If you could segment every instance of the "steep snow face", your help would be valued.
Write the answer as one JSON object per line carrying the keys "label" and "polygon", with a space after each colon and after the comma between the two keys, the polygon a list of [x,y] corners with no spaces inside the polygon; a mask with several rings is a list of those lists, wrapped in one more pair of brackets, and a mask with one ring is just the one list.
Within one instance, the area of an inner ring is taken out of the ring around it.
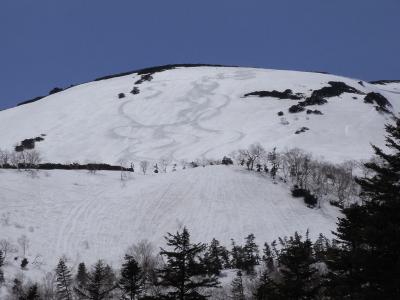
{"label": "steep snow face", "polygon": [[[330,230],[334,230],[338,211],[335,207],[323,203],[320,209],[307,208],[302,199],[291,197],[288,187],[284,183],[273,184],[269,176],[235,167],[221,166],[210,166],[178,171],[165,174],[133,175],[126,182],[121,182],[119,172],[100,172],[94,175],[84,171],[41,171],[32,178],[29,173],[12,170],[0,170],[0,179],[2,186],[0,193],[1,238],[9,239],[13,244],[18,245],[17,239],[25,234],[31,243],[26,255],[31,263],[37,257],[42,258],[45,263],[39,270],[44,271],[51,270],[62,255],[66,255],[72,265],[82,261],[91,263],[100,258],[117,265],[129,245],[144,239],[153,242],[156,247],[166,245],[163,236],[168,232],[174,232],[186,225],[195,241],[207,242],[215,237],[228,247],[232,238],[241,243],[247,234],[254,233],[260,246],[266,241],[270,242],[280,236],[292,235],[296,230],[303,234],[309,229],[311,238],[316,238],[320,232],[330,236]],[[23,256],[19,246],[19,253],[12,254],[11,261],[14,256]],[[30,265],[31,272],[35,272],[35,267]],[[20,262],[15,262],[17,268]]]}
{"label": "steep snow face", "polygon": [[[287,89],[310,96],[313,91],[329,85],[330,81],[342,82],[364,93],[379,92],[391,102],[393,112],[398,113],[400,106],[400,94],[394,86],[376,85],[326,74],[244,68],[207,67],[175,69],[153,74],[153,80],[135,84],[142,76],[135,74],[83,84],[52,95],[33,103],[0,112],[0,148],[10,149],[22,140],[46,134],[45,140],[36,145],[47,161],[64,163],[78,161],[82,163],[89,161],[116,163],[121,159],[135,161],[144,159],[156,160],[163,156],[175,159],[220,158],[224,155],[258,141],[267,148],[299,147],[336,162],[352,159],[370,158],[371,153],[370,142],[383,146],[384,125],[391,115],[377,112],[373,105],[364,103],[363,95],[348,93],[328,99],[328,104],[309,106],[305,109],[319,109],[324,115],[308,114],[304,111],[290,115],[287,109],[299,101],[273,98],[243,97],[247,93],[258,91],[283,91]],[[129,93],[135,85],[139,90],[138,94]],[[310,128],[305,132],[294,134],[302,127]],[[125,98],[117,97],[124,92]],[[277,115],[281,110],[285,116]]]}

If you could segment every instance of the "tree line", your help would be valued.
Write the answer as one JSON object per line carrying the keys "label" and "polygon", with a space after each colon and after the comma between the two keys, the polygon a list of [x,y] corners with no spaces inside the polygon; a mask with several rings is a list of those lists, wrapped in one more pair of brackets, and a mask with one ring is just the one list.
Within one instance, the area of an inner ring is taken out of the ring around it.
{"label": "tree line", "polygon": [[322,198],[334,205],[341,207],[348,206],[359,199],[359,186],[355,179],[355,171],[368,174],[369,170],[364,164],[364,162],[349,161],[339,164],[335,164],[315,158],[311,154],[297,148],[289,149],[278,153],[275,147],[272,151],[267,151],[262,145],[257,143],[250,145],[247,149],[243,149],[233,152],[231,155],[238,165],[244,166],[247,170],[271,174],[270,175],[275,184],[278,180],[292,185],[292,194],[295,198],[297,195],[313,197],[309,204],[312,206],[320,206]]}

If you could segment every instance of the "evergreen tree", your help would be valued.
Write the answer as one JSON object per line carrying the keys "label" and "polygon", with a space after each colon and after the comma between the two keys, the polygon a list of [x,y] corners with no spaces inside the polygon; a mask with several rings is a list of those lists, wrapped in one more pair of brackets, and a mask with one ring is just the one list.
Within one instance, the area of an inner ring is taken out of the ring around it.
{"label": "evergreen tree", "polygon": [[143,288],[144,280],[143,273],[137,262],[133,257],[129,255],[125,255],[124,262],[121,269],[120,279],[119,281],[120,287],[124,293],[123,298],[133,300],[140,294]]}
{"label": "evergreen tree", "polygon": [[267,269],[263,273],[260,279],[259,284],[256,290],[255,295],[255,299],[260,300],[285,300],[284,296],[280,294],[278,285],[275,281],[271,279],[271,271]]}
{"label": "evergreen tree", "polygon": [[244,290],[243,283],[243,279],[242,272],[239,270],[236,275],[236,276],[232,282],[231,287],[232,300],[245,300]]}
{"label": "evergreen tree", "polygon": [[294,237],[290,237],[284,244],[278,259],[280,270],[282,277],[282,281],[279,285],[280,293],[288,299],[313,299],[316,295],[318,291],[317,269],[314,267],[315,259],[313,252],[312,243],[307,234],[304,242],[301,237],[296,231]]}
{"label": "evergreen tree", "polygon": [[12,294],[16,296],[17,299],[23,298],[24,296],[23,288],[22,285],[22,281],[17,278],[15,278],[13,282],[12,290]]}
{"label": "evergreen tree", "polygon": [[114,275],[110,267],[104,264],[100,259],[94,266],[90,272],[87,277],[87,283],[85,287],[75,287],[75,291],[78,297],[82,297],[83,299],[98,300],[109,299],[111,293],[116,287],[114,280]]}
{"label": "evergreen tree", "polygon": [[274,256],[272,251],[271,248],[268,243],[265,243],[264,246],[262,259],[264,262],[266,269],[270,272],[274,271],[275,270],[274,263]]}
{"label": "evergreen tree", "polygon": [[88,273],[86,267],[86,266],[83,262],[78,265],[78,269],[77,274],[75,278],[75,281],[78,287],[78,288],[83,289],[86,287],[88,280]]}
{"label": "evergreen tree", "polygon": [[209,246],[204,254],[203,262],[206,268],[209,275],[213,275],[220,276],[221,270],[229,264],[229,255],[228,250],[224,247],[220,245],[219,241],[214,238],[211,242]]}
{"label": "evergreen tree", "polygon": [[66,265],[64,260],[60,258],[58,265],[56,269],[57,294],[57,299],[62,300],[71,300],[72,298],[71,287],[72,281],[72,277],[70,272]]}
{"label": "evergreen tree", "polygon": [[279,162],[278,155],[276,152],[276,146],[268,155],[268,160],[270,161],[271,165],[271,169],[270,174],[273,180],[274,182],[276,178],[276,177],[279,167]]}
{"label": "evergreen tree", "polygon": [[353,205],[342,210],[344,217],[339,219],[336,235],[337,246],[330,249],[330,256],[327,262],[330,272],[328,278],[329,293],[336,298],[350,297],[354,299],[400,299],[400,119],[395,117],[395,125],[386,125],[386,144],[391,153],[386,153],[380,148],[373,146],[376,155],[379,160],[364,164],[365,167],[373,172],[373,176],[356,179],[361,188],[362,205]]}
{"label": "evergreen tree", "polygon": [[272,271],[267,268],[260,280],[260,284],[256,292],[256,298],[260,300],[269,299],[317,299],[320,285],[317,269],[314,267],[315,259],[313,251],[313,246],[307,235],[305,240],[296,232],[294,236],[289,238],[281,239],[281,248],[278,253],[277,257],[278,263],[278,267]]}
{"label": "evergreen tree", "polygon": [[244,249],[242,246],[236,244],[236,243],[232,238],[231,243],[232,243],[231,256],[231,260],[230,264],[232,268],[240,269],[241,270],[245,270],[245,259],[246,261]]}
{"label": "evergreen tree", "polygon": [[0,249],[0,287],[4,282],[4,274],[2,268],[4,264],[4,256],[2,251]]}
{"label": "evergreen tree", "polygon": [[30,287],[29,287],[28,291],[24,300],[39,300],[40,298],[38,291],[38,287],[37,284],[34,284]]}
{"label": "evergreen tree", "polygon": [[313,246],[313,248],[316,260],[317,261],[321,262],[325,262],[327,258],[328,249],[332,247],[331,246],[329,239],[325,237],[321,232],[318,238],[315,242]]}
{"label": "evergreen tree", "polygon": [[161,250],[160,254],[166,258],[166,264],[160,271],[160,285],[166,287],[168,290],[167,299],[174,299],[185,300],[194,299],[198,300],[205,299],[209,296],[201,294],[200,289],[207,288],[216,287],[219,283],[216,277],[208,275],[205,267],[201,262],[201,253],[205,250],[206,246],[200,243],[196,244],[191,244],[188,230],[185,227],[182,232],[178,232],[174,235],[169,233],[165,238],[168,246],[173,249],[169,251],[162,249]]}
{"label": "evergreen tree", "polygon": [[243,246],[244,258],[244,268],[248,275],[249,274],[253,274],[254,272],[254,267],[259,264],[259,258],[260,260],[258,246],[255,242],[255,238],[254,234],[249,234],[245,239],[246,242],[244,248]]}

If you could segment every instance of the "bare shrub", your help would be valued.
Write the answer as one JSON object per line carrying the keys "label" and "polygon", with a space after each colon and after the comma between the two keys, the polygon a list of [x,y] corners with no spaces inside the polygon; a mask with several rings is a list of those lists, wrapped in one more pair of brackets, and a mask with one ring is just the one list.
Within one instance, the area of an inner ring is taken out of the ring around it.
{"label": "bare shrub", "polygon": [[25,167],[26,168],[36,168],[40,163],[42,160],[40,152],[36,150],[29,150],[31,151],[21,152],[25,154],[24,156],[25,160],[24,159]]}
{"label": "bare shrub", "polygon": [[41,295],[43,299],[44,300],[53,300],[57,299],[56,279],[56,276],[54,272],[47,272],[43,278],[42,277],[42,281],[40,285]]}
{"label": "bare shrub", "polygon": [[238,154],[240,158],[244,160],[246,164],[248,170],[252,170],[254,169],[254,165],[261,161],[266,155],[266,150],[258,143],[254,143],[256,144],[251,144],[248,149],[241,149]]}
{"label": "bare shrub", "polygon": [[126,169],[127,161],[125,159],[121,158],[122,159],[119,159],[118,163],[120,167],[120,180],[123,181],[127,180],[128,178],[128,174],[130,174],[126,171],[127,167]]}
{"label": "bare shrub", "polygon": [[26,235],[21,235],[23,236],[19,237],[17,241],[21,248],[23,255],[24,258],[25,256],[30,244],[30,242]]}
{"label": "bare shrub", "polygon": [[143,174],[145,175],[147,171],[149,164],[149,162],[145,160],[140,162],[140,167],[142,171]]}
{"label": "bare shrub", "polygon": [[6,259],[8,254],[16,253],[18,251],[16,246],[12,244],[12,242],[8,239],[4,239],[0,240],[0,252],[1,250],[4,256],[5,261]]}
{"label": "bare shrub", "polygon": [[12,152],[10,156],[10,161],[11,165],[15,167],[19,170],[20,170],[20,165],[24,163],[24,153],[22,152]]}
{"label": "bare shrub", "polygon": [[140,267],[143,271],[145,279],[145,289],[148,289],[156,283],[157,279],[157,269],[161,263],[161,260],[158,254],[156,254],[156,250],[154,246],[148,240],[143,240],[129,247],[127,251],[127,254],[132,256],[138,263]]}
{"label": "bare shrub", "polygon": [[5,167],[9,165],[10,164],[11,154],[10,152],[6,150],[1,150],[0,148],[0,167]]}
{"label": "bare shrub", "polygon": [[168,157],[162,157],[159,161],[160,168],[161,172],[166,173],[167,171],[168,166],[172,163],[172,159]]}

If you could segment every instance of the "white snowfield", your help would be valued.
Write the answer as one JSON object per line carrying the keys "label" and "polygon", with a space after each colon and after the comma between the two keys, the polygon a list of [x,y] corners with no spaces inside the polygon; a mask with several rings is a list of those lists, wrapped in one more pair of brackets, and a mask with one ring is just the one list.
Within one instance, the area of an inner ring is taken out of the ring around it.
{"label": "white snowfield", "polygon": [[[36,102],[0,112],[0,149],[10,149],[23,140],[46,134],[45,141],[36,144],[46,161],[63,163],[74,162],[98,162],[115,164],[122,159],[127,161],[156,160],[164,156],[177,161],[183,159],[211,158],[215,159],[258,141],[267,149],[298,147],[335,162],[351,159],[368,159],[371,154],[370,142],[383,146],[384,124],[390,120],[389,114],[379,114],[371,104],[364,104],[362,95],[348,94],[328,99],[329,103],[321,106],[311,106],[306,108],[321,110],[324,115],[308,115],[304,112],[289,115],[287,109],[299,101],[293,100],[281,100],[274,98],[242,97],[247,93],[262,90],[268,91],[292,89],[293,93],[303,93],[308,96],[315,90],[328,85],[328,81],[340,81],[363,92],[379,92],[392,103],[394,114],[400,109],[400,96],[397,84],[375,85],[363,82],[364,87],[356,80],[326,74],[246,68],[222,67],[183,67],[154,74],[151,82],[146,81],[139,85],[140,93],[136,95],[129,93],[140,76],[136,74],[83,84],[45,98]],[[283,111],[288,125],[282,125],[278,111]],[[309,127],[309,131],[296,135],[295,131],[304,126]],[[118,93],[123,93],[127,96],[119,100]]]}
{"label": "white snowfield", "polygon": [[[250,172],[240,167],[226,166],[207,166],[167,173],[143,175],[139,174],[132,175],[128,181],[121,182],[119,172],[100,172],[94,175],[84,171],[40,171],[36,177],[31,177],[29,173],[12,170],[0,170],[0,215],[2,219],[0,226],[0,238],[9,239],[14,245],[18,245],[17,239],[25,234],[31,242],[26,255],[31,263],[39,255],[44,264],[38,270],[31,264],[26,274],[52,270],[61,256],[66,255],[71,265],[84,261],[90,264],[101,258],[118,267],[125,250],[132,244],[144,239],[151,241],[157,247],[166,245],[163,237],[168,232],[173,233],[185,226],[189,229],[194,241],[209,242],[214,236],[229,248],[232,237],[240,244],[248,234],[254,233],[260,246],[281,236],[292,235],[296,230],[304,234],[309,228],[311,237],[315,238],[321,232],[329,236],[337,219],[338,209],[325,203],[320,209],[307,208],[302,199],[291,197],[289,187],[282,183],[274,184],[268,176],[255,172]],[[22,250],[19,246],[19,252],[11,255],[11,261],[14,256],[22,256]],[[18,267],[21,262],[16,262],[13,266]]]}

